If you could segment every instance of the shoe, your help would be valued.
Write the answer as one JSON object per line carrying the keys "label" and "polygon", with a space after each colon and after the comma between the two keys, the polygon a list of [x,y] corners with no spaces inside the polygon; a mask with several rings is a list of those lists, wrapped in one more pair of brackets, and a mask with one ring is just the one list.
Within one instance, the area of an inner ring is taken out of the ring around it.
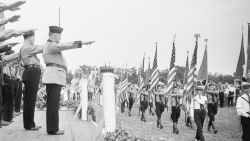
{"label": "shoe", "polygon": [[26,128],[24,129],[26,130],[37,131],[38,130],[42,127],[40,126],[34,126],[36,127]]}
{"label": "shoe", "polygon": [[51,135],[63,135],[64,133],[64,131],[63,130],[59,130],[55,132],[51,131],[53,132],[49,131],[48,130],[48,134]]}
{"label": "shoe", "polygon": [[0,124],[0,126],[8,126],[10,123],[6,121],[2,121]]}
{"label": "shoe", "polygon": [[163,129],[163,127],[160,123],[160,129]]}
{"label": "shoe", "polygon": [[219,130],[214,130],[214,134],[216,134],[218,131]]}
{"label": "shoe", "polygon": [[175,133],[178,134],[179,134],[179,130],[177,128]]}

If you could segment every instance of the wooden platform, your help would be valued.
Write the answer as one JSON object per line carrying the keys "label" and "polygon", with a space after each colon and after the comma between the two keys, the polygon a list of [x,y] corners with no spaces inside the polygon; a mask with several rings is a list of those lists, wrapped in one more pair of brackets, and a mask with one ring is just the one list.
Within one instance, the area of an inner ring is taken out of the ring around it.
{"label": "wooden platform", "polygon": [[35,120],[36,124],[42,126],[42,127],[43,128],[38,131],[28,131],[24,130],[23,125],[23,116],[21,115],[15,118],[14,117],[14,122],[10,125],[6,127],[0,128],[0,141],[89,141],[93,140],[94,131],[96,130],[96,128],[91,122],[87,121],[81,121],[79,120],[73,121],[73,111],[60,111],[60,129],[64,130],[66,134],[59,136],[51,135],[47,135],[46,128],[46,111],[36,111],[35,116]]}

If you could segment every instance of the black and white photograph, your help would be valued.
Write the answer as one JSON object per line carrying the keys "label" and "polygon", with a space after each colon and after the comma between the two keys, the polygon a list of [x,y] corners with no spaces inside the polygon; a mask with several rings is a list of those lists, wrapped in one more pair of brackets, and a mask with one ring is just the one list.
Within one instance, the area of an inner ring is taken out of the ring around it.
{"label": "black and white photograph", "polygon": [[0,141],[250,141],[250,0],[245,0],[0,0]]}

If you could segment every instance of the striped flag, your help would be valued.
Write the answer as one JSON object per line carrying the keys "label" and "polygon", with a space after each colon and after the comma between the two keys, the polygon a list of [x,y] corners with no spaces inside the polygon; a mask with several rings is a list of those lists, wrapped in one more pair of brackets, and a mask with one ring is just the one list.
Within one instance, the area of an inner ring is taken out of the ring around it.
{"label": "striped flag", "polygon": [[[196,41],[195,48],[193,53],[192,60],[189,72],[188,73],[188,79],[187,83],[186,92],[187,95],[191,95],[194,89],[195,83],[196,85],[197,78],[196,69],[197,61],[197,57],[198,41],[198,36],[200,35],[196,35]],[[194,96],[193,94],[192,97]]]}
{"label": "striped flag", "polygon": [[127,100],[128,100],[128,96],[127,95],[126,90],[128,86],[128,74],[123,81],[122,79],[124,78],[121,78],[121,81],[118,85],[119,94],[118,99],[118,105]]}
{"label": "striped flag", "polygon": [[168,74],[167,81],[167,88],[166,90],[167,94],[170,94],[172,90],[173,86],[175,82],[176,73],[175,60],[175,42],[173,42],[173,45],[171,59],[170,66],[170,70]]}
{"label": "striped flag", "polygon": [[159,74],[157,62],[157,44],[156,42],[156,47],[154,59],[152,71],[150,85],[150,89],[149,89],[151,93],[150,96],[150,102],[153,102],[154,100],[154,92],[155,92],[157,87],[156,87],[159,81]]}

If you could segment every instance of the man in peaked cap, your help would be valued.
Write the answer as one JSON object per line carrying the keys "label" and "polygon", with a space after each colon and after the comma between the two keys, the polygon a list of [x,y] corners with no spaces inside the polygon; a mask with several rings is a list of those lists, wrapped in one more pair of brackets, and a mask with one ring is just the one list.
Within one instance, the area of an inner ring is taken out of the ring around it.
{"label": "man in peaked cap", "polygon": [[60,43],[61,38],[61,34],[63,30],[63,28],[55,26],[50,26],[49,29],[49,38],[48,40],[43,47],[43,58],[46,65],[46,66],[42,79],[43,83],[46,85],[47,101],[46,121],[47,127],[47,133],[50,135],[60,135],[64,134],[64,130],[59,130],[59,113],[58,113],[60,97],[61,87],[66,85],[66,71],[67,67],[62,51],[71,49],[80,48],[81,48],[83,44],[88,45],[88,44],[92,44],[94,42],[90,42],[82,43],[82,41],[77,41],[66,43]]}
{"label": "man in peaked cap", "polygon": [[250,83],[244,82],[242,84],[242,88],[243,94],[239,97],[238,97],[236,105],[237,114],[239,115],[241,119],[242,131],[243,131],[242,138],[243,141],[247,141],[250,140]]}
{"label": "man in peaked cap", "polygon": [[41,128],[40,126],[36,126],[35,121],[34,123],[35,104],[40,80],[41,72],[40,65],[40,61],[36,55],[38,53],[42,53],[42,48],[43,47],[34,45],[35,39],[35,31],[33,30],[23,34],[24,40],[23,46],[21,47],[20,52],[20,58],[22,61],[23,65],[25,69],[23,73],[22,78],[25,87],[24,96],[23,117],[23,122],[25,130],[37,130]]}

